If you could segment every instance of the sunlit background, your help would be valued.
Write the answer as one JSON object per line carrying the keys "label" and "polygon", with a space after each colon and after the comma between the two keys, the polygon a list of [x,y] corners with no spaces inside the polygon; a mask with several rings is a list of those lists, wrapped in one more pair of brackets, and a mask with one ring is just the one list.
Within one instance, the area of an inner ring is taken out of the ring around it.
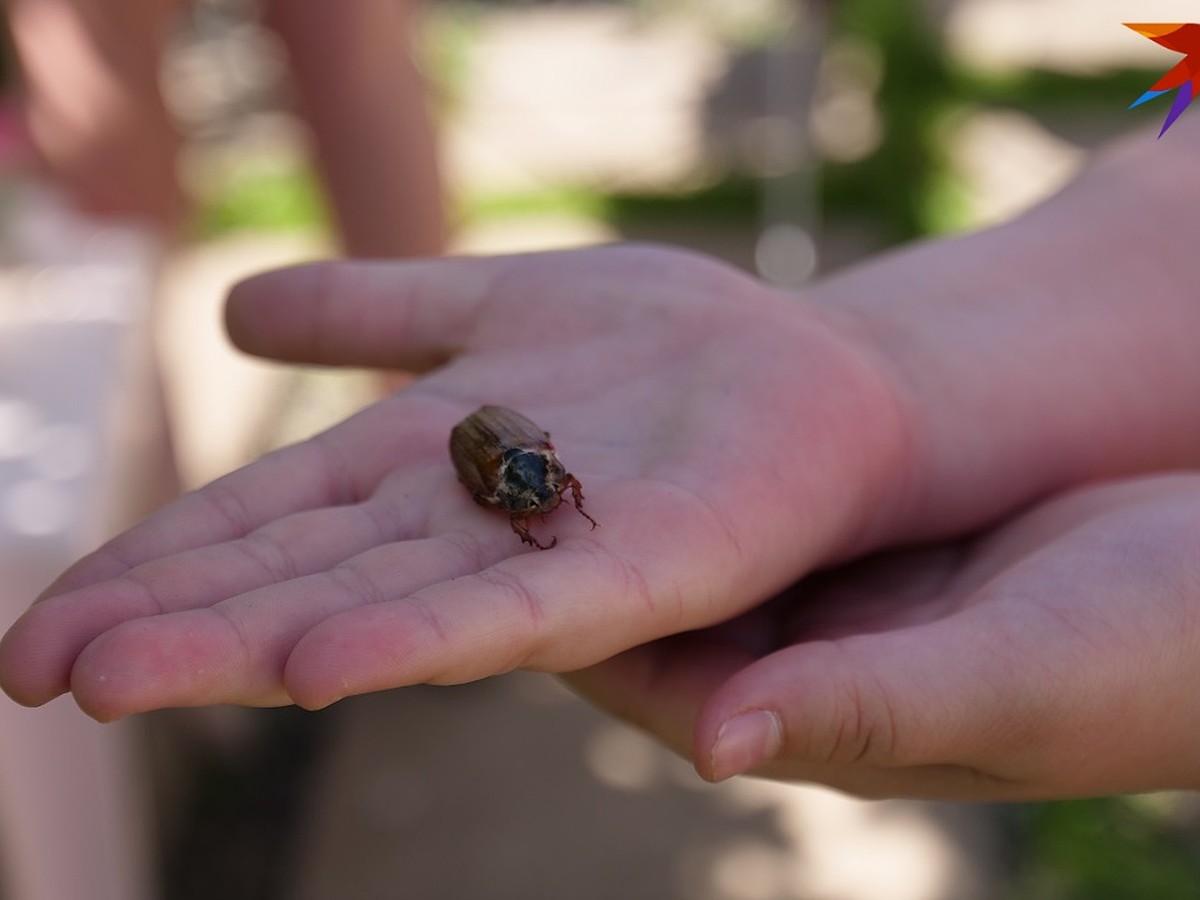
{"label": "sunlit background", "polygon": [[[95,729],[63,701],[41,711],[0,713],[0,854],[7,900],[178,898],[639,900],[972,900],[976,898],[1167,900],[1200,896],[1200,807],[1190,795],[1172,795],[991,808],[900,802],[863,804],[823,790],[741,780],[714,788],[645,738],[585,707],[548,677],[520,674],[460,688],[421,688],[359,698],[317,715],[291,710],[164,713],[122,729]],[[1165,108],[1125,109],[1174,59],[1120,24],[1149,14],[1144,4],[1106,0],[809,0],[614,0],[610,2],[459,2],[429,2],[418,51],[436,110],[455,252],[503,252],[642,238],[696,247],[799,291],[807,281],[898,242],[1000,222],[1062,185],[1106,138],[1160,119]],[[61,566],[158,499],[159,432],[129,412],[144,408],[151,339],[161,365],[181,482],[194,487],[272,447],[307,435],[370,401],[378,385],[365,373],[290,370],[237,357],[219,331],[220,302],[230,282],[253,271],[336,252],[302,123],[291,111],[284,53],[246,0],[204,0],[181,23],[163,77],[164,94],[190,138],[181,173],[197,204],[186,242],[164,255],[135,227],[83,220],[9,163],[0,195],[0,545],[8,620]],[[1156,19],[1188,21],[1193,3],[1158,3]]]}

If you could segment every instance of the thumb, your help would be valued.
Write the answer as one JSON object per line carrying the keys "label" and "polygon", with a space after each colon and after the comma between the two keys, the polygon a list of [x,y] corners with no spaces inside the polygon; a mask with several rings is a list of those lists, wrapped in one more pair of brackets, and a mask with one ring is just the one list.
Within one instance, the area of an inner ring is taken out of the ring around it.
{"label": "thumb", "polygon": [[235,346],[251,354],[290,362],[429,370],[453,355],[467,337],[505,262],[499,258],[398,261],[342,261],[311,263],[263,273],[240,282],[231,289],[225,308],[226,329]]}
{"label": "thumb", "polygon": [[698,716],[692,753],[699,773],[715,782],[746,771],[822,783],[859,795],[982,798],[1017,797],[1024,786],[1022,743],[1030,739],[1029,724],[1047,720],[1061,701],[1046,670],[1019,665],[999,640],[981,649],[982,618],[969,611],[941,621],[901,631],[800,644],[767,656],[737,673],[711,695]]}

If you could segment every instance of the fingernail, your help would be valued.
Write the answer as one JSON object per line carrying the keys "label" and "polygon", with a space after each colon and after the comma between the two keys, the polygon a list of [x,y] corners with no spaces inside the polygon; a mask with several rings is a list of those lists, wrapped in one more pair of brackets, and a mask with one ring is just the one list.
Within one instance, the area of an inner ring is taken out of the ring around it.
{"label": "fingernail", "polygon": [[751,769],[774,758],[781,749],[783,732],[781,719],[776,712],[768,710],[753,710],[738,714],[725,722],[719,730],[709,759],[712,781],[721,781]]}

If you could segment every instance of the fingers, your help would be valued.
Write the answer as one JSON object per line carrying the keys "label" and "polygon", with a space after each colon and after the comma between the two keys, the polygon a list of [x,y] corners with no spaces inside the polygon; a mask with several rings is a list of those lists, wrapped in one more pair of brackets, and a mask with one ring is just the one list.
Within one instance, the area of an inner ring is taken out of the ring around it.
{"label": "fingers", "polygon": [[263,525],[296,512],[355,503],[373,493],[392,470],[411,469],[409,480],[419,485],[427,475],[425,467],[429,460],[445,458],[445,436],[454,415],[440,406],[409,396],[390,398],[363,411],[333,429],[304,442],[279,449],[171,503],[76,563],[43,592],[43,598],[76,589],[116,576],[139,564],[199,547],[243,537]]}
{"label": "fingers", "polygon": [[[212,555],[207,550],[195,556],[177,572],[152,563],[203,548],[239,540],[269,522],[315,507],[346,501],[353,492],[325,442],[315,440],[274,453],[171,504],[78,562],[57,579],[0,641],[0,685],[17,701],[36,706],[65,691],[71,662],[86,643],[107,628],[136,615],[156,614],[176,604],[188,604],[202,587],[237,586],[253,556],[249,544]],[[150,568],[122,580],[123,576],[143,565]]]}
{"label": "fingers", "polygon": [[[564,677],[571,687],[604,710],[645,730],[695,764],[700,774],[713,781],[747,771],[774,778],[825,784],[862,797],[916,796],[965,799],[1018,798],[1030,791],[1025,782],[1000,778],[975,766],[941,761],[952,750],[934,744],[901,753],[887,737],[901,724],[924,740],[920,729],[930,724],[891,707],[914,689],[901,681],[892,692],[871,695],[865,686],[875,677],[856,654],[873,655],[875,647],[833,649],[829,644],[805,644],[761,659],[711,631],[662,639]],[[995,714],[995,708],[968,703],[947,705],[941,712],[947,722],[965,706],[973,707],[977,718]],[[955,673],[949,669],[938,675],[952,681]],[[938,762],[920,762],[925,755]]]}
{"label": "fingers", "polygon": [[332,432],[270,455],[171,504],[73,567],[56,581],[0,642],[0,685],[20,702],[36,706],[66,690],[71,666],[77,654],[99,634],[131,619],[215,604],[267,584],[321,571],[378,544],[409,538],[425,527],[452,476],[446,470],[443,430],[422,426],[429,416],[446,414],[442,409],[427,413],[417,401],[393,399],[366,411]]}
{"label": "fingers", "polygon": [[697,718],[710,695],[733,675],[753,662],[755,657],[742,647],[710,637],[711,630],[672,636],[631,649],[587,668],[565,674],[562,678],[572,689],[603,710],[648,732],[681,756],[690,757]]}
{"label": "fingers", "polygon": [[[989,735],[1002,742],[1002,725],[1009,716],[1004,706],[1015,702],[1014,674],[1002,654],[984,653],[970,634],[974,626],[950,619],[918,628],[883,634],[798,644],[766,657],[738,672],[709,699],[697,722],[693,748],[695,764],[702,775],[715,782],[786,759],[792,770],[825,782],[841,768],[860,775],[874,769],[902,769],[941,764],[974,748],[971,742]],[[834,784],[844,789],[861,790],[861,784]],[[1023,697],[1032,704],[1037,696]]]}
{"label": "fingers", "polygon": [[526,553],[464,577],[436,584],[393,601],[366,605],[326,619],[301,638],[287,662],[285,684],[298,704],[317,709],[348,695],[419,683],[460,683],[522,667],[555,672],[580,668],[670,631],[678,625],[678,610],[651,586],[678,582],[657,572],[635,570],[617,554],[601,548],[589,538],[575,540],[560,532],[558,545],[551,551]]}
{"label": "fingers", "polygon": [[481,566],[481,554],[494,558],[502,553],[499,540],[492,546],[453,537],[404,542],[375,548],[324,571],[259,588],[215,605],[126,621],[100,634],[79,653],[70,671],[70,687],[79,705],[96,719],[107,720],[154,708],[228,703],[261,706],[292,702],[283,680],[285,662],[298,640],[318,623],[345,610],[404,597],[428,585],[460,576]]}
{"label": "fingers", "polygon": [[217,601],[242,595],[257,588],[324,571],[376,545],[398,540],[411,532],[411,523],[379,498],[361,504],[296,513],[271,522],[240,538],[154,559],[127,570],[109,580],[50,597],[35,605],[16,623],[0,645],[0,682],[11,697],[26,705],[41,705],[68,689],[72,666],[79,653],[101,634],[127,621],[214,605]]}
{"label": "fingers", "polygon": [[72,566],[42,593],[45,598],[116,576],[141,563],[188,549],[240,537],[269,521],[300,510],[348,502],[358,491],[327,440],[316,439],[266,455],[253,463],[169,504]]}
{"label": "fingers", "polygon": [[[1009,801],[1151,790],[1195,784],[1194,763],[1200,740],[1188,693],[1195,679],[1196,642],[1180,618],[1162,612],[1179,599],[1178,581],[1158,588],[1143,573],[1131,574],[1130,556],[1106,545],[1095,555],[1063,556],[1064,568],[1037,579],[1038,600],[1029,600],[1031,585],[1014,582],[985,588],[978,605],[930,624],[890,632],[794,645],[745,667],[714,692],[698,715],[692,757],[702,776],[718,781],[743,771],[818,782],[864,796],[901,795],[982,801]],[[1191,562],[1186,581],[1195,583]]]}
{"label": "fingers", "polygon": [[426,371],[449,359],[470,342],[485,318],[492,329],[489,349],[496,350],[523,340],[543,345],[558,339],[564,327],[581,325],[572,313],[593,298],[592,314],[615,309],[610,299],[616,291],[676,290],[690,293],[724,284],[732,291],[744,291],[744,280],[730,269],[688,253],[652,247],[622,246],[506,257],[322,262],[262,273],[233,286],[226,305],[226,327],[235,345],[249,353],[285,361]]}
{"label": "fingers", "polygon": [[576,668],[646,639],[644,629],[667,629],[677,612],[647,591],[597,592],[597,586],[640,582],[644,576],[629,571],[619,557],[562,533],[554,552],[531,552],[496,563],[512,549],[511,534],[491,528],[483,541],[461,533],[377,548],[325,572],[265,587],[211,607],[127,621],[101,634],[80,652],[70,674],[70,687],[81,707],[96,718],[109,719],[157,707],[222,703],[265,705],[294,701],[309,707],[321,707],[347,695],[420,682],[446,683],[471,680],[526,665],[535,668]]}
{"label": "fingers", "polygon": [[[81,707],[103,720],[157,707],[220,703],[271,704],[293,701],[315,708],[350,694],[421,682],[461,682],[524,667],[562,671],[594,663],[630,646],[725,616],[717,601],[732,595],[731,583],[695,574],[688,555],[637,553],[662,522],[679,520],[669,499],[642,500],[643,488],[630,486],[634,511],[644,508],[645,515],[607,517],[603,542],[598,541],[581,517],[563,517],[555,525],[559,543],[552,551],[514,553],[520,546],[509,531],[459,493],[452,494],[461,509],[433,509],[417,531],[433,530],[441,536],[376,546],[320,571],[306,571],[282,554],[290,533],[299,544],[294,549],[325,563],[353,544],[377,540],[370,521],[343,509],[330,511],[317,528],[317,510],[277,524],[226,547],[201,548],[135,569],[118,579],[46,601],[19,633],[24,669],[38,672],[32,683],[9,676],[10,688],[24,702],[39,702],[68,683]],[[720,556],[723,530],[690,535],[695,550]],[[259,586],[221,600],[236,584]],[[322,549],[315,535],[324,535],[332,547]],[[435,494],[445,486],[426,478]],[[64,643],[64,629],[76,637]],[[620,496],[607,498],[619,509]]]}
{"label": "fingers", "polygon": [[460,683],[521,667],[556,672],[576,670],[663,635],[705,626],[730,614],[721,604],[733,596],[732,579],[695,571],[692,553],[712,559],[717,573],[733,573],[725,531],[717,527],[689,531],[686,545],[661,541],[647,554],[651,534],[661,534],[686,517],[678,499],[660,491],[648,502],[644,486],[634,482],[619,489],[611,485],[595,512],[605,526],[593,533],[581,517],[562,517],[554,524],[559,544],[552,550],[527,552],[392,600],[365,605],[326,619],[299,640],[287,663],[284,682],[296,703],[316,708],[352,694],[418,683]]}
{"label": "fingers", "polygon": [[505,267],[503,260],[456,259],[433,261],[344,261],[303,265],[262,274],[233,286],[226,307],[226,326],[233,342],[247,352],[274,359],[332,365],[354,365],[424,371],[447,359],[466,339],[478,307],[488,298]]}
{"label": "fingers", "polygon": [[[490,515],[458,497],[478,519],[478,531],[448,531],[440,537],[378,546],[323,571],[267,585],[210,606],[128,619],[102,632],[80,650],[69,672],[70,688],[81,707],[96,718],[109,719],[156,707],[225,703],[265,705],[294,701],[319,707],[348,694],[425,681],[462,681],[506,671],[519,665],[570,667],[597,660],[622,648],[608,642],[639,642],[611,627],[611,621],[637,623],[655,609],[661,619],[673,620],[675,611],[644,592],[630,592],[612,600],[603,586],[641,582],[618,557],[595,548],[585,522],[566,520],[558,527],[559,545],[551,552],[531,552],[508,558],[517,542]],[[660,580],[663,574],[650,570],[645,577]]]}

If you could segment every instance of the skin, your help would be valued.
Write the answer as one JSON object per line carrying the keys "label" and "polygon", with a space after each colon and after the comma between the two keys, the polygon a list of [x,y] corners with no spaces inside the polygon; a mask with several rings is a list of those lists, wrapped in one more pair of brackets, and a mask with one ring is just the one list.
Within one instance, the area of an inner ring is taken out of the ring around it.
{"label": "skin", "polygon": [[[410,684],[463,682],[519,667],[567,673],[582,692],[692,757],[703,776],[718,779],[743,771],[823,782],[858,794],[1008,799],[1196,786],[1200,707],[1194,699],[1200,573],[1195,558],[1198,475],[1132,477],[1194,466],[1199,458],[1200,308],[1180,285],[1196,284],[1194,127],[1180,122],[1178,144],[1133,141],[1105,157],[1071,189],[1015,223],[979,235],[911,248],[824,283],[797,299],[702,258],[639,246],[495,259],[308,266],[260,276],[235,288],[227,311],[232,338],[250,352],[283,360],[400,368],[426,373],[409,387],[313,440],[275,453],[171,505],[67,571],[0,642],[0,683],[19,702],[38,705],[65,691],[102,720],[163,706],[217,703],[325,705],[350,694]],[[588,509],[604,526],[557,514],[554,551],[523,550],[500,514],[480,508],[456,482],[445,448],[450,427],[484,401],[513,406],[552,432],[564,463],[588,486]]]}
{"label": "skin", "polygon": [[1200,521],[1200,477],[1189,473],[1110,483],[1061,496],[973,539],[916,550],[893,552],[832,570],[786,592],[770,604],[718,628],[645,645],[569,678],[577,690],[614,714],[637,723],[695,762],[701,774],[716,781],[748,769],[767,777],[823,783],[863,797],[905,796],[982,800],[1027,800],[1197,786],[1200,782],[1198,712],[1193,687],[1200,674],[1200,564],[1194,550]]}
{"label": "skin", "polygon": [[415,51],[425,4],[419,0],[359,0],[353,3],[329,3],[322,0],[266,0],[263,16],[287,47],[291,76],[301,113],[311,129],[315,158],[346,255],[367,258],[436,255],[443,252],[447,228],[437,142],[425,80],[418,68]]}
{"label": "skin", "polygon": [[136,3],[109,4],[96,0],[5,0],[5,9],[23,80],[23,116],[38,168],[82,211],[97,216],[112,216],[142,221],[169,236],[175,235],[186,206],[175,171],[181,140],[159,89],[159,75],[163,60],[163,49],[180,6],[175,0],[142,0]]}
{"label": "skin", "polygon": [[[5,686],[24,703],[40,703],[70,688],[84,709],[102,720],[165,705],[228,702],[322,706],[348,694],[420,682],[458,682],[522,666],[556,671],[579,668],[656,637],[716,623],[771,595],[836,545],[859,542],[868,523],[859,512],[883,503],[904,450],[893,399],[875,369],[839,342],[817,312],[707,260],[657,250],[625,249],[524,258],[300,267],[244,283],[230,301],[231,334],[242,347],[288,359],[374,363],[432,372],[409,387],[310,442],[282,450],[168,507],[66,573],[8,637],[0,656]],[[555,551],[524,553],[502,514],[479,507],[454,477],[446,435],[484,399],[515,407],[553,432],[560,457],[589,487],[589,510],[604,526],[595,530],[580,516],[554,515]],[[813,423],[824,437],[808,449],[828,462],[816,468],[780,465],[795,420]],[[782,491],[846,513],[817,519],[796,506],[775,502]],[[842,386],[829,394],[788,392],[787,385],[808,382]],[[562,282],[575,285],[575,300],[567,309],[553,303]],[[775,363],[746,372],[743,360],[766,349]],[[763,437],[748,447],[729,439],[741,433]],[[660,547],[654,535],[672,531],[681,539]],[[714,572],[695,570],[695,554],[712,561]],[[404,271],[403,302],[395,303],[398,271]],[[856,492],[863,501],[847,506],[836,499]],[[729,465],[752,477],[722,478]],[[772,540],[779,532],[797,535],[800,543]],[[637,298],[614,306],[613,293]],[[852,459],[837,451],[856,444]]]}
{"label": "skin", "polygon": [[[171,240],[178,236],[189,206],[177,175],[182,139],[159,88],[164,49],[178,18],[190,8],[184,0],[145,0],[115,4],[97,0],[4,0],[22,78],[22,114],[37,167],[81,212],[141,222]],[[443,250],[446,228],[441,177],[425,85],[412,53],[423,5],[419,0],[360,0],[351,4],[332,4],[319,0],[264,0],[263,15],[286,49],[291,80],[304,120],[310,126],[313,149],[345,253],[365,257],[435,255]]]}

